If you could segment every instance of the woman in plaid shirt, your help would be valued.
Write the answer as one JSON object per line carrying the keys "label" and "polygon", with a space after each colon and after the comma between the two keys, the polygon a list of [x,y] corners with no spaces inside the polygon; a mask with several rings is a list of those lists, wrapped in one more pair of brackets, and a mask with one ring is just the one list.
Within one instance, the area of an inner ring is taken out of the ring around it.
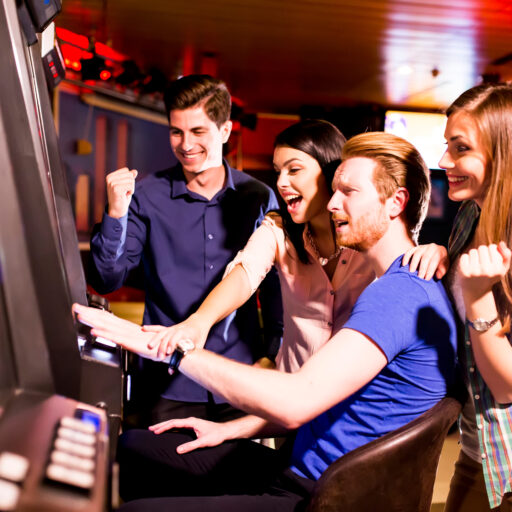
{"label": "woman in plaid shirt", "polygon": [[446,280],[464,328],[464,334],[459,352],[469,396],[460,418],[461,450],[452,479],[445,512],[512,511],[512,352],[510,328],[512,308],[512,273],[511,269],[512,223],[512,84],[484,84],[472,88],[461,95],[447,110],[448,119],[445,134],[447,148],[439,164],[446,171],[449,187],[449,199],[462,202],[450,238],[448,252],[434,245],[418,247],[404,258],[404,265],[411,259],[411,271],[419,267],[419,274],[430,278],[437,267],[436,277],[442,277],[451,262]]}

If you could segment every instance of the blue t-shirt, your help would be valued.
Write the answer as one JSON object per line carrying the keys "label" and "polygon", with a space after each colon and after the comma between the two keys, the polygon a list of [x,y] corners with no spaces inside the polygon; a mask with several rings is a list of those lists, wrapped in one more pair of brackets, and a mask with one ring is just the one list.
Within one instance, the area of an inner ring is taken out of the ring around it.
{"label": "blue t-shirt", "polygon": [[386,355],[388,364],[376,377],[354,394],[300,428],[297,435],[292,456],[292,469],[301,476],[316,480],[333,461],[352,450],[404,425],[432,407],[445,396],[455,377],[456,349],[456,328],[453,310],[442,283],[434,279],[426,281],[409,272],[408,266],[402,267],[400,257],[393,262],[384,275],[366,288],[358,299],[344,328],[349,328],[367,335]]}

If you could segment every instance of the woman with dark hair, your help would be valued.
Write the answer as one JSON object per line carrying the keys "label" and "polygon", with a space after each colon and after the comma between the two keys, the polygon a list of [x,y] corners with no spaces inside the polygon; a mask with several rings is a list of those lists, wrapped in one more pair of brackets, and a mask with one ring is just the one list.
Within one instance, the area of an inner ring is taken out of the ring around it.
{"label": "woman with dark hair", "polygon": [[204,345],[209,329],[217,322],[245,303],[274,264],[278,270],[283,298],[284,336],[276,359],[277,369],[284,371],[295,371],[345,323],[355,301],[361,292],[374,278],[374,274],[365,267],[362,256],[353,250],[336,246],[333,224],[326,207],[331,195],[331,183],[338,164],[345,139],[339,130],[329,122],[320,120],[304,120],[289,127],[279,134],[275,140],[273,161],[277,177],[277,188],[284,204],[280,212],[268,215],[251,237],[246,246],[227,267],[225,277],[209,295],[195,313],[182,323],[168,328],[154,328],[160,330],[151,341],[150,349],[159,345],[159,354],[163,357],[172,353],[179,339],[191,339],[199,348]]}

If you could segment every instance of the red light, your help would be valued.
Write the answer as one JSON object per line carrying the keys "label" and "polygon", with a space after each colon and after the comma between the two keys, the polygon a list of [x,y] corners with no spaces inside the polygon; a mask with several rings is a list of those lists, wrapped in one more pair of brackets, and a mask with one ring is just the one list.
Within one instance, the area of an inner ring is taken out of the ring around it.
{"label": "red light", "polygon": [[77,61],[75,61],[71,63],[71,67],[77,71],[80,71],[81,69],[81,63]]}
{"label": "red light", "polygon": [[105,81],[109,79],[111,76],[111,72],[107,70],[102,70],[100,73],[100,78]]}

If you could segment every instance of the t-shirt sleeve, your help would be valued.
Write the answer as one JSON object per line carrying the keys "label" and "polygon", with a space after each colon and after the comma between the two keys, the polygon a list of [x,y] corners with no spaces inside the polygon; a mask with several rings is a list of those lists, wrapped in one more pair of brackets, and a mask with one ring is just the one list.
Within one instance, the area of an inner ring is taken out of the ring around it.
{"label": "t-shirt sleeve", "polygon": [[266,216],[263,222],[255,231],[252,235],[244,248],[238,252],[234,259],[227,265],[224,276],[228,275],[239,263],[242,266],[248,277],[250,284],[252,293],[254,293],[273,265],[276,257],[277,243],[274,231],[275,227],[274,221]]}
{"label": "t-shirt sleeve", "polygon": [[418,315],[421,309],[429,306],[429,300],[425,291],[406,274],[395,274],[388,278],[384,276],[367,287],[356,301],[350,316],[344,327],[357,331],[369,337],[385,354],[389,363],[400,352],[407,349],[418,337]]}

